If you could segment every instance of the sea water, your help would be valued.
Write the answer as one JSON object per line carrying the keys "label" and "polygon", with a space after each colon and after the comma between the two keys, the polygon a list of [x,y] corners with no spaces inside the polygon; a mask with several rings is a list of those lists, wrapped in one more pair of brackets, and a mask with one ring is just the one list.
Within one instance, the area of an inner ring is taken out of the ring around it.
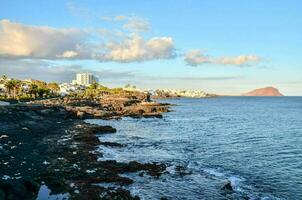
{"label": "sea water", "polygon": [[[133,195],[137,195],[144,199],[159,199],[163,197],[170,199],[261,199],[265,200],[276,199],[302,199],[302,97],[220,97],[218,98],[190,99],[169,99],[160,101],[178,105],[172,107],[173,112],[165,113],[163,119],[140,119],[124,118],[120,120],[86,120],[89,122],[104,125],[111,125],[117,129],[117,134],[100,135],[100,140],[122,143],[127,146],[120,148],[113,148],[100,146],[99,150],[105,155],[99,160],[116,160],[122,162],[128,162],[134,160],[141,162],[161,162],[167,164],[167,171],[159,178],[147,176],[140,176],[136,173],[122,174],[135,180],[134,184],[126,187]],[[234,191],[227,191],[222,189],[223,185],[230,180]]]}

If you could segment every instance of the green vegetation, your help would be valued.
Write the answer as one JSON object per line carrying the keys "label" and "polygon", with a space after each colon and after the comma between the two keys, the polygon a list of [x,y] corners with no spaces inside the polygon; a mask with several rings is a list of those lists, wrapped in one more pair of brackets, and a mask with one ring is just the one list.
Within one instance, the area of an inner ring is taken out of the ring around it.
{"label": "green vegetation", "polygon": [[105,86],[101,85],[97,83],[93,83],[93,84],[86,88],[85,90],[74,92],[68,95],[68,96],[73,97],[91,99],[96,99],[101,97],[105,95],[129,95],[134,93],[132,92],[123,90],[123,88],[109,88]]}
{"label": "green vegetation", "polygon": [[29,100],[36,99],[57,97],[60,94],[58,93],[60,89],[58,84],[53,82],[54,83],[47,83],[43,81],[36,80],[24,81],[13,79],[8,79],[4,74],[0,79],[0,83],[2,86],[2,88],[0,92],[0,99],[5,100]]}
{"label": "green vegetation", "polygon": [[[21,101],[58,97],[59,95],[60,88],[58,84],[54,82],[48,83],[38,80],[22,80],[24,81],[14,79],[10,79],[4,75],[0,79],[0,100]],[[74,92],[69,93],[67,96],[72,97],[90,99],[96,99],[106,95],[110,95],[125,96],[132,95],[136,92],[122,89],[124,88],[110,88],[99,84],[95,82],[88,87],[87,88],[79,86],[75,86],[77,87]],[[128,85],[129,88],[135,88],[135,86]]]}

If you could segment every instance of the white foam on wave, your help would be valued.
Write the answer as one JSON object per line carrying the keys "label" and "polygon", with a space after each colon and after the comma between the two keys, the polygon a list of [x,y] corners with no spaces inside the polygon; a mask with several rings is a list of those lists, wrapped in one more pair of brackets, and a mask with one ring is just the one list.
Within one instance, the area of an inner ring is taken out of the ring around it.
{"label": "white foam on wave", "polygon": [[232,176],[228,177],[228,179],[231,183],[232,187],[237,191],[243,192],[243,189],[240,187],[241,183],[245,181],[246,180],[242,177],[236,176]]}
{"label": "white foam on wave", "polygon": [[225,174],[224,174],[213,169],[204,169],[203,171],[208,174],[211,175],[212,175],[216,177],[225,177]]}
{"label": "white foam on wave", "polygon": [[203,170],[203,172],[210,176],[214,177],[218,179],[230,181],[231,184],[234,190],[238,192],[244,192],[243,188],[242,187],[243,183],[246,179],[238,175],[230,174],[229,174],[226,172],[224,173],[214,169],[212,169],[207,168]]}
{"label": "white foam on wave", "polygon": [[98,158],[98,161],[117,160],[115,161],[120,162],[125,162],[130,161],[122,157],[120,152],[118,152],[118,149],[107,147],[109,148],[105,147],[102,146],[97,150],[101,152],[103,156]]}
{"label": "white foam on wave", "polygon": [[130,190],[132,196],[139,196],[140,198],[140,199],[144,200],[144,196],[140,195],[142,194],[142,189],[140,187],[136,186],[132,186],[131,188],[131,192]]}
{"label": "white foam on wave", "polygon": [[175,165],[171,165],[171,166],[166,167],[166,171],[169,173],[174,175],[175,173],[176,175]]}
{"label": "white foam on wave", "polygon": [[284,200],[284,199],[272,196],[265,196],[267,197],[262,197],[261,200]]}
{"label": "white foam on wave", "polygon": [[284,199],[276,197],[272,195],[265,195],[258,192],[253,191],[253,187],[249,185],[246,185],[246,180],[244,177],[227,172],[221,172],[215,169],[211,169],[207,168],[202,170],[204,171],[203,172],[212,177],[223,180],[230,181],[231,184],[234,190],[234,191],[239,193],[244,194],[244,193],[248,195],[249,199],[254,200],[258,199],[265,200],[284,200]]}

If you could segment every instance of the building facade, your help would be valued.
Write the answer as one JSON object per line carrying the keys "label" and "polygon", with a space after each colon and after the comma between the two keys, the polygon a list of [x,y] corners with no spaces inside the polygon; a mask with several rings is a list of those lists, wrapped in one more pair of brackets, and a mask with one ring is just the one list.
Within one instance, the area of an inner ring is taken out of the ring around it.
{"label": "building facade", "polygon": [[88,86],[94,83],[97,83],[98,81],[97,77],[96,77],[91,73],[86,72],[84,73],[77,73],[76,76],[76,80],[75,80],[71,83],[75,84]]}

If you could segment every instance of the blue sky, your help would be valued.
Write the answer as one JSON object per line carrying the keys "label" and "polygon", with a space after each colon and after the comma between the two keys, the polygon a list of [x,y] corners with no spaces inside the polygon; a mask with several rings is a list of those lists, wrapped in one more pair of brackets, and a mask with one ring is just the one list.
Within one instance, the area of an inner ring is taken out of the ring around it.
{"label": "blue sky", "polygon": [[[0,20],[9,20],[2,23],[2,28],[8,31],[2,31],[0,26],[0,41],[2,50],[0,46],[0,74],[4,73],[19,78],[29,77],[60,81],[69,81],[76,71],[90,70],[98,74],[102,83],[111,86],[116,86],[131,83],[143,88],[159,88],[202,89],[209,92],[224,94],[239,94],[258,87],[275,86],[286,95],[302,95],[302,64],[301,60],[302,48],[302,2],[297,0],[281,1],[268,0],[264,1],[231,0],[227,1],[199,0],[166,1],[154,0],[147,1],[133,0],[120,0],[60,1],[0,1]],[[76,29],[77,33],[72,32],[70,37],[61,36],[62,30]],[[42,52],[48,47],[40,43],[50,43],[54,46],[51,52]],[[12,36],[17,32],[24,35],[20,40],[16,41],[18,35]],[[41,27],[49,27],[54,29],[51,34]],[[140,48],[131,48],[135,41],[139,43]],[[27,46],[33,38],[38,39],[31,46]],[[112,46],[108,47],[113,41],[120,41]],[[87,32],[89,36],[83,36],[81,31]],[[89,50],[87,46],[83,47],[84,43],[90,43]],[[106,31],[106,35],[100,34],[100,30]],[[69,38],[74,40],[61,44]],[[21,49],[16,49],[21,45],[25,46]],[[28,35],[33,35],[37,34],[36,38]],[[125,43],[127,39],[131,44]],[[102,55],[97,54],[102,50]],[[58,32],[59,37],[54,36]],[[61,53],[60,48],[65,49]]]}

